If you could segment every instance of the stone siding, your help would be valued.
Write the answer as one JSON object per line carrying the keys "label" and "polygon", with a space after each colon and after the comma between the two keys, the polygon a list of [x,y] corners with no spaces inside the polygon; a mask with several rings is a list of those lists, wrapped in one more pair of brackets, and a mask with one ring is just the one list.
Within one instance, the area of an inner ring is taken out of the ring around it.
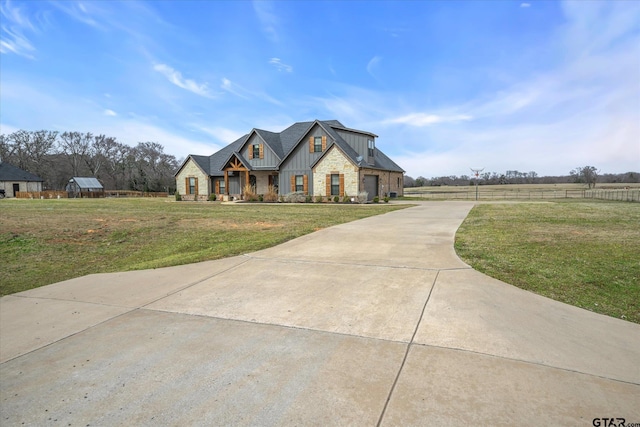
{"label": "stone siding", "polygon": [[197,200],[207,200],[211,191],[210,188],[210,180],[208,176],[202,172],[202,171],[191,158],[184,166],[176,177],[176,192],[180,194],[183,200],[195,200],[195,195],[186,194],[187,192],[185,179],[193,177],[198,178],[197,187],[197,191],[198,195]]}
{"label": "stone siding", "polygon": [[314,196],[327,196],[326,191],[326,175],[339,173],[344,175],[344,195],[353,196],[357,195],[359,189],[358,180],[358,167],[353,164],[336,146],[333,146],[325,156],[313,169],[313,182]]}

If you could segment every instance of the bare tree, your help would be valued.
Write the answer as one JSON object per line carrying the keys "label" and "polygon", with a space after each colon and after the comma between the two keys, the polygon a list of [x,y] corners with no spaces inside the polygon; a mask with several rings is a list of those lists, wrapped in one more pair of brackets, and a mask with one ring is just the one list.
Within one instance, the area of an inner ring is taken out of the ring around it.
{"label": "bare tree", "polygon": [[73,176],[79,176],[81,162],[83,162],[85,155],[88,153],[93,137],[91,133],[84,134],[79,132],[65,132],[60,135],[60,147],[63,153],[67,155],[72,168]]}
{"label": "bare tree", "polygon": [[583,167],[578,167],[570,172],[570,176],[573,178],[574,182],[585,183],[588,185],[588,188],[595,188],[599,170],[593,166],[585,166]]}

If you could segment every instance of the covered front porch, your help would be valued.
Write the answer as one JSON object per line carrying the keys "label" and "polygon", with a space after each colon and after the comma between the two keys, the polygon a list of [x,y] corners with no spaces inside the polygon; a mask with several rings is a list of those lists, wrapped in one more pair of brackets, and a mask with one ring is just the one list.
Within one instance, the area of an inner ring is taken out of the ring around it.
{"label": "covered front porch", "polygon": [[273,171],[257,170],[253,170],[249,164],[238,154],[234,153],[225,164],[222,177],[213,178],[213,184],[214,192],[221,200],[242,200],[244,190],[247,185],[251,186],[256,194],[267,194],[269,186],[275,187],[277,192],[278,184],[278,173]]}

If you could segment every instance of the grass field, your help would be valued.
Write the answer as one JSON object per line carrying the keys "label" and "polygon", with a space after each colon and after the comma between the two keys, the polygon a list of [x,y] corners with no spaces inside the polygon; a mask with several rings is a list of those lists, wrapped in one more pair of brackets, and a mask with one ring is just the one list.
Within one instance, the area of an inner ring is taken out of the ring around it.
{"label": "grass field", "polygon": [[398,205],[286,204],[223,205],[218,203],[178,203],[163,199],[89,199],[25,200],[7,199],[0,202],[0,295],[5,295],[92,273],[122,271],[169,266],[215,259],[246,253],[272,246],[319,229],[407,207]]}
{"label": "grass field", "polygon": [[473,209],[457,232],[455,247],[459,256],[474,268],[500,280],[553,299],[600,313],[640,323],[640,212],[638,203],[566,201],[545,203],[480,204]]}

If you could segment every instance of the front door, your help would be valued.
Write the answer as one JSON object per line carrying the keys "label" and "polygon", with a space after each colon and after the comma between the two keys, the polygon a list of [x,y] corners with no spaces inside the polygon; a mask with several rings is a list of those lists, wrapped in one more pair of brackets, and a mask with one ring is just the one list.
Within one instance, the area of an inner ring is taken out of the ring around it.
{"label": "front door", "polygon": [[19,184],[17,183],[13,183],[13,196],[16,197],[17,197],[17,194],[20,190],[19,189]]}

